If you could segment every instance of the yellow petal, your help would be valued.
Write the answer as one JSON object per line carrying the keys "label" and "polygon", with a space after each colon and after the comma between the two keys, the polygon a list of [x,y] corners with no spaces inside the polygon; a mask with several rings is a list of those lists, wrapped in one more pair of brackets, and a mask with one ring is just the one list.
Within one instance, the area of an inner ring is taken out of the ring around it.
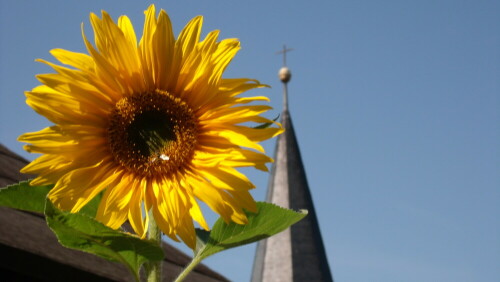
{"label": "yellow petal", "polygon": [[141,238],[145,238],[147,229],[147,225],[145,223],[145,216],[143,216],[143,203],[145,187],[147,185],[144,180],[137,185],[133,188],[133,194],[130,201],[128,205],[129,207],[128,216],[130,223],[134,230]]}
{"label": "yellow petal", "polygon": [[128,175],[123,175],[116,184],[107,189],[102,198],[96,215],[96,219],[106,225],[114,229],[118,228],[126,221],[128,208],[127,204],[130,202],[135,187],[133,175]]}
{"label": "yellow petal", "polygon": [[198,42],[200,38],[201,29],[203,21],[203,16],[197,16],[190,21],[185,27],[179,35],[178,39],[176,42],[177,46],[179,46],[182,51],[182,56],[187,57],[191,53]]}
{"label": "yellow petal", "polygon": [[170,20],[165,11],[161,10],[159,15],[157,24],[151,44],[151,49],[155,52],[152,59],[153,75],[156,87],[160,89],[166,89],[173,88],[177,79],[178,73],[172,69],[172,64],[174,51],[175,41]]}
{"label": "yellow petal", "polygon": [[63,49],[54,49],[50,51],[53,56],[62,63],[76,68],[85,72],[89,72],[91,73],[95,71],[93,59],[89,55],[81,53],[68,51]]}
{"label": "yellow petal", "polygon": [[82,24],[82,37],[86,46],[87,50],[91,56],[94,61],[96,68],[96,74],[102,82],[102,86],[107,86],[102,88],[108,96],[109,95],[113,100],[117,101],[126,94],[131,94],[129,89],[126,87],[126,83],[122,80],[120,74],[106,58],[98,52],[94,48],[91,44],[87,39],[84,33],[83,26]]}
{"label": "yellow petal", "polygon": [[217,84],[220,82],[223,73],[229,64],[240,48],[240,42],[236,40],[232,39],[227,39],[220,42],[216,51],[213,56],[213,62],[215,66],[211,76],[209,80],[209,84]]}
{"label": "yellow petal", "polygon": [[92,166],[76,169],[66,174],[58,181],[53,189],[49,193],[48,198],[59,208],[65,210],[69,210],[73,212],[77,212],[96,195],[114,181],[118,175],[110,171],[110,165],[103,165],[99,163]]}
{"label": "yellow petal", "polygon": [[136,49],[138,44],[136,35],[132,24],[130,20],[127,16],[120,16],[118,22],[118,26],[122,31],[130,46],[130,49]]}
{"label": "yellow petal", "polygon": [[154,85],[154,65],[155,51],[152,47],[153,43],[153,36],[156,30],[156,11],[154,5],[150,5],[145,12],[145,20],[143,30],[143,35],[140,41],[139,46],[139,52],[142,66],[143,70],[144,78],[146,85],[146,89],[151,89]]}
{"label": "yellow petal", "polygon": [[196,246],[196,236],[194,227],[192,219],[188,216],[187,212],[180,220],[180,225],[178,229],[177,230],[178,235],[187,246],[194,250]]}
{"label": "yellow petal", "polygon": [[251,140],[244,134],[235,131],[228,128],[229,129],[223,128],[215,130],[215,129],[203,133],[203,135],[211,135],[215,137],[221,137],[228,141],[228,142],[238,146],[241,146],[254,149],[260,152],[264,152],[263,147],[257,143]]}
{"label": "yellow petal", "polygon": [[218,111],[208,112],[206,116],[203,117],[203,123],[211,123],[213,119],[218,119],[222,122],[226,120],[229,121],[233,119],[241,119],[246,117],[250,117],[257,116],[273,108],[266,105],[254,105],[252,106],[242,106],[223,109]]}
{"label": "yellow petal", "polygon": [[255,187],[248,179],[245,175],[230,167],[225,167],[220,166],[216,167],[207,167],[199,171],[199,173],[209,180],[216,188],[230,190],[247,190],[255,188]]}
{"label": "yellow petal", "polygon": [[216,189],[214,186],[207,182],[201,180],[196,177],[188,176],[186,180],[192,188],[193,192],[195,196],[206,204],[214,211],[223,217],[226,222],[229,222],[232,214],[232,210],[226,205],[224,200],[221,195],[222,192]]}

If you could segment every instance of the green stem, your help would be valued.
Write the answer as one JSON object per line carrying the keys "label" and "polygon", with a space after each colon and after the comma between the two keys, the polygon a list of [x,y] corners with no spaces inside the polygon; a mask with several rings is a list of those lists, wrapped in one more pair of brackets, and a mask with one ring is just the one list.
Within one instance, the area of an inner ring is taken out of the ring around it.
{"label": "green stem", "polygon": [[[162,260],[158,261],[150,261],[144,264],[147,280],[149,282],[160,282],[161,280]],[[152,211],[150,211],[149,217],[148,236],[147,234],[148,239],[157,243],[161,247],[162,242],[161,237],[161,231],[155,221]]]}
{"label": "green stem", "polygon": [[195,256],[191,262],[189,264],[179,275],[176,279],[175,282],[180,282],[184,280],[187,276],[201,261],[202,260],[201,257],[197,256]]}

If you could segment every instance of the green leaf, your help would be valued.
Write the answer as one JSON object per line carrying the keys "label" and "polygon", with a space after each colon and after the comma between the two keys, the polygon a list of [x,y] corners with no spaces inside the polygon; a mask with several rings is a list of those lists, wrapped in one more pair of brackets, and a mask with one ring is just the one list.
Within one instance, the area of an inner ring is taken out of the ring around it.
{"label": "green leaf", "polygon": [[47,194],[54,185],[38,186],[30,186],[29,181],[22,181],[17,184],[11,185],[0,189],[0,206],[4,206],[17,209],[28,211],[43,213],[45,205],[45,201]]}
{"label": "green leaf", "polygon": [[178,282],[183,281],[194,268],[198,264],[205,258],[216,253],[232,248],[255,242],[272,236],[284,230],[308,215],[306,210],[301,210],[298,212],[280,207],[273,204],[262,202],[257,202],[257,213],[246,213],[249,221],[247,225],[240,225],[232,222],[228,224],[224,222],[221,218],[218,219],[210,232],[196,228],[197,241],[193,259],[189,264],[179,275],[175,281]]}
{"label": "green leaf", "polygon": [[149,261],[158,261],[163,259],[163,252],[161,247],[150,241],[142,240],[138,237],[127,233],[112,229],[84,214],[75,214],[59,210],[47,199],[45,210],[46,219],[49,226],[56,235],[62,246],[94,254],[109,260],[123,263],[131,272],[137,281],[139,281],[139,269],[142,264]]}
{"label": "green leaf", "polygon": [[[35,186],[31,186],[29,181],[23,181],[16,184],[10,185],[0,189],[0,206],[4,206],[17,209],[41,213],[44,213],[45,203],[48,192],[52,189],[54,185]],[[101,192],[78,212],[87,215],[91,217],[95,217],[102,196]]]}
{"label": "green leaf", "polygon": [[197,243],[195,251],[195,259],[199,261],[209,256],[221,251],[251,243],[267,238],[280,232],[302,219],[307,215],[307,210],[302,210],[298,212],[280,207],[273,204],[262,202],[257,202],[258,213],[247,213],[249,223],[245,225],[240,225],[232,222],[228,224],[224,222],[221,218],[218,219],[210,232],[199,229],[196,230],[197,236]]}

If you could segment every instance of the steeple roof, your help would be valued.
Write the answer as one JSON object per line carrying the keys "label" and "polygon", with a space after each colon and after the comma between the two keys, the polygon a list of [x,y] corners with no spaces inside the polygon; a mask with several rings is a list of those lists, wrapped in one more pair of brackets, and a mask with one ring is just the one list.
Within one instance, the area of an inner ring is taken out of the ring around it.
{"label": "steeple roof", "polygon": [[[288,108],[287,89],[287,83],[290,79],[291,75],[286,67],[289,75],[282,80],[284,87],[284,105],[281,117],[281,122],[285,132],[278,137],[275,151],[274,162],[271,172],[266,200],[281,206],[295,210],[302,209],[308,209],[308,214],[305,218],[281,233],[258,243],[252,274],[252,282],[299,281],[333,281],[326,255],[312,198],[309,188],[297,140]],[[284,67],[280,72],[280,79],[283,71]]]}

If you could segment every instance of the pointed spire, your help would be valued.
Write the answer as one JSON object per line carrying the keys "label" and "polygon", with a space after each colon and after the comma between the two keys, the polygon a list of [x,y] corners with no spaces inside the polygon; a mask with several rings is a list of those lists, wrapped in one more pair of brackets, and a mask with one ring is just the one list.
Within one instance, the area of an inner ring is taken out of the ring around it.
{"label": "pointed spire", "polygon": [[[288,208],[296,210],[301,209],[307,209],[309,213],[303,220],[277,235],[269,238],[258,243],[252,274],[252,282],[297,281],[333,281],[326,255],[311,195],[309,189],[303,164],[288,107],[288,97],[287,84],[292,76],[289,70],[286,66],[280,70],[279,75],[284,87],[284,105],[281,117],[281,122],[285,132],[278,137],[275,152],[274,162],[271,172],[266,201]],[[286,64],[286,52],[292,50],[285,47],[280,53],[284,53],[284,64]]]}

